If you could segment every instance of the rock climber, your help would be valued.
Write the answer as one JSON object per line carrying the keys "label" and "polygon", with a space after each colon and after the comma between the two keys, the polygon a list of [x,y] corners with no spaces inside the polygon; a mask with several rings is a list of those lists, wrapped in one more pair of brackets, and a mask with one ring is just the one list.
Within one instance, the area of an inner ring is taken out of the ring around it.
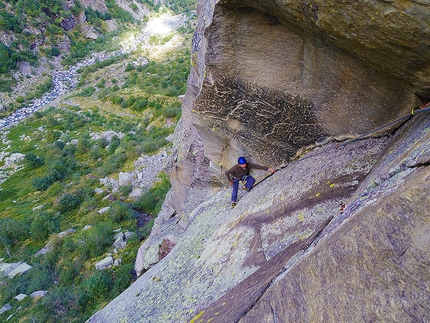
{"label": "rock climber", "polygon": [[252,187],[256,180],[250,175],[250,169],[260,169],[268,171],[273,174],[276,170],[275,169],[247,162],[246,158],[242,157],[238,157],[238,163],[231,168],[225,172],[225,174],[229,182],[229,185],[232,186],[231,205],[233,209],[237,203],[238,186],[240,181],[246,182],[245,183],[242,188],[243,190],[250,191]]}

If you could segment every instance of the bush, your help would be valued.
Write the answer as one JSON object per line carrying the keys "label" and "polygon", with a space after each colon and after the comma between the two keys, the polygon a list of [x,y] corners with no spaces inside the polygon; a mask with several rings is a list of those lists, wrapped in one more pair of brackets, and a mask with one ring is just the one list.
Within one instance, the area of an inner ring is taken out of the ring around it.
{"label": "bush", "polygon": [[59,212],[64,213],[66,213],[74,210],[80,206],[81,201],[79,197],[75,195],[69,193],[65,193],[67,194],[62,195],[58,202],[57,208]]}
{"label": "bush", "polygon": [[63,149],[63,156],[74,156],[75,152],[77,151],[77,147],[73,145],[66,145]]}
{"label": "bush", "polygon": [[181,109],[177,107],[169,107],[171,108],[166,108],[162,110],[162,113],[165,117],[169,118],[173,118],[177,116],[181,113]]}
{"label": "bush", "polygon": [[118,136],[115,135],[111,140],[110,144],[109,142],[108,152],[109,154],[113,154],[115,151],[120,145],[121,141]]}
{"label": "bush", "polygon": [[131,107],[131,109],[137,111],[141,111],[145,109],[148,103],[149,102],[145,99],[136,99]]}
{"label": "bush", "polygon": [[31,185],[38,191],[46,191],[53,183],[53,181],[47,176],[43,176],[45,177],[37,177],[33,179],[32,178]]}
{"label": "bush", "polygon": [[126,151],[126,155],[128,159],[136,159],[141,156],[142,152],[143,152],[143,148],[138,145],[130,145]]}
{"label": "bush", "polygon": [[37,290],[46,290],[52,286],[54,273],[48,265],[39,264],[35,266],[33,264],[33,269],[29,272],[27,274],[24,278],[28,281],[28,285],[26,289],[23,293],[29,294]]}
{"label": "bush", "polygon": [[122,101],[124,102],[120,102],[122,103],[120,104],[123,109],[127,108],[128,106],[128,105],[127,101]]}
{"label": "bush", "polygon": [[40,303],[38,303],[34,308],[31,313],[31,321],[29,322],[36,323],[41,323],[50,322],[50,317],[49,308],[45,306]]}
{"label": "bush", "polygon": [[60,180],[64,179],[75,167],[75,163],[73,159],[62,158],[60,159],[54,160],[50,162],[49,168],[49,172],[47,176],[53,181]]}
{"label": "bush", "polygon": [[35,111],[33,115],[36,119],[39,119],[43,117],[43,114],[39,111]]}
{"label": "bush", "polygon": [[120,186],[118,189],[118,193],[124,197],[126,197],[131,194],[133,187],[132,189],[132,185],[128,185],[124,186]]}
{"label": "bush", "polygon": [[52,46],[51,49],[51,56],[59,56],[61,54],[60,49],[56,46]]}
{"label": "bush", "polygon": [[85,290],[92,299],[104,298],[103,297],[104,295],[108,295],[113,285],[113,283],[111,279],[101,271],[96,271],[92,276],[87,279],[84,285],[85,286]]}
{"label": "bush", "polygon": [[[0,79],[0,91],[3,92],[12,92],[11,81]],[[9,70],[9,68],[8,67],[2,67],[3,64],[3,66],[6,64],[1,62],[0,63],[0,74],[5,72]],[[1,52],[1,45],[3,45],[4,44],[0,43],[0,56],[5,54]]]}
{"label": "bush", "polygon": [[135,68],[134,64],[128,63],[125,69],[125,72],[133,70],[135,70]]}
{"label": "bush", "polygon": [[52,127],[54,127],[58,125],[59,123],[60,122],[56,119],[50,116],[49,116],[46,118],[46,122],[47,126]]}
{"label": "bush", "polygon": [[81,212],[85,214],[89,212],[93,211],[98,207],[99,203],[98,199],[94,197],[87,199],[81,204],[80,211]]}
{"label": "bush", "polygon": [[80,271],[82,267],[82,263],[78,261],[73,261],[69,259],[68,259],[62,264],[61,269],[59,275],[59,280],[60,284],[68,286],[72,285],[75,279],[79,274]]}
{"label": "bush", "polygon": [[88,87],[82,90],[78,95],[78,96],[85,97],[89,97],[96,91],[95,87],[91,86],[89,87]]}
{"label": "bush", "polygon": [[126,152],[121,149],[117,149],[114,155],[110,155],[97,170],[97,173],[101,176],[107,176],[115,172],[121,168],[125,163],[127,159]]}
{"label": "bush", "polygon": [[133,269],[133,264],[123,264],[115,271],[115,275],[114,284],[112,292],[112,296],[115,297],[117,296],[123,291],[130,286],[131,282],[132,282],[131,278],[131,274],[130,274]]}
{"label": "bush", "polygon": [[108,223],[104,222],[99,224],[87,231],[85,237],[86,249],[88,250],[89,256],[93,258],[99,256],[103,254],[107,248],[111,246],[113,242],[113,233],[111,225]]}
{"label": "bush", "polygon": [[48,307],[51,317],[55,317],[55,322],[65,322],[69,321],[65,318],[69,315],[70,310],[73,313],[78,307],[78,297],[74,293],[73,289],[65,287],[60,287],[51,291],[43,298],[42,302],[43,306]]}
{"label": "bush", "polygon": [[151,219],[150,221],[143,226],[140,230],[140,234],[142,238],[144,238],[149,236],[152,230],[152,228],[154,224],[155,219]]}
{"label": "bush", "polygon": [[31,235],[35,241],[43,241],[48,238],[51,233],[55,230],[55,225],[51,222],[51,218],[50,214],[46,212],[42,212],[42,213],[37,214],[31,224]]}
{"label": "bush", "polygon": [[91,148],[88,154],[88,155],[91,160],[96,161],[103,156],[103,152],[99,146]]}
{"label": "bush", "polygon": [[108,215],[111,220],[115,223],[119,223],[125,220],[133,219],[134,215],[134,211],[126,204],[122,203],[118,201],[115,201],[109,210]]}
{"label": "bush", "polygon": [[133,204],[133,208],[140,211],[151,214],[155,215],[160,211],[162,203],[164,202],[164,199],[171,186],[168,177],[164,174],[160,174],[160,181],[156,182],[153,187],[152,187],[135,202]]}
{"label": "bush", "polygon": [[112,15],[108,17],[110,18],[111,17],[116,19],[122,22],[133,22],[134,20],[133,16],[127,11],[118,6],[114,0],[106,0],[106,4],[111,14]]}
{"label": "bush", "polygon": [[154,152],[158,149],[158,145],[156,141],[154,139],[150,138],[146,141],[145,141],[142,148],[143,148],[143,152],[147,154]]}
{"label": "bush", "polygon": [[14,246],[17,242],[26,240],[29,236],[30,226],[25,222],[16,220],[12,218],[4,218],[0,220],[0,244],[4,248],[1,248],[3,253],[7,253],[9,256],[9,249]]}
{"label": "bush", "polygon": [[90,136],[87,134],[83,134],[79,139],[78,143],[76,146],[78,152],[80,153],[84,153],[88,151],[91,146]]}
{"label": "bush", "polygon": [[36,89],[35,96],[38,98],[42,97],[43,94],[50,92],[53,88],[53,80],[51,76],[50,78],[42,84],[36,87]]}
{"label": "bush", "polygon": [[[10,71],[11,70],[16,68],[16,63],[17,63],[19,59],[19,55],[8,47],[2,43],[0,43],[0,55],[2,58],[0,61],[0,73],[6,73]],[[8,88],[6,81],[5,84],[1,87],[4,88]]]}
{"label": "bush", "polygon": [[97,140],[97,142],[98,147],[100,147],[102,149],[106,148],[106,147],[109,143],[109,141],[105,138],[103,137]]}
{"label": "bush", "polygon": [[65,148],[65,143],[62,141],[57,140],[57,141],[54,142],[54,146],[60,150],[63,150],[64,146]]}
{"label": "bush", "polygon": [[46,137],[46,141],[50,143],[53,143],[58,140],[61,136],[61,132],[54,130],[48,130],[47,133]]}
{"label": "bush", "polygon": [[24,27],[24,25],[21,21],[20,17],[18,17],[9,13],[9,12],[1,10],[0,15],[0,20],[1,24],[0,25],[0,29],[6,31],[12,31],[17,34],[21,33]]}
{"label": "bush", "polygon": [[26,168],[33,169],[38,167],[44,164],[44,160],[40,157],[36,155],[33,153],[30,153],[26,154],[23,161]]}

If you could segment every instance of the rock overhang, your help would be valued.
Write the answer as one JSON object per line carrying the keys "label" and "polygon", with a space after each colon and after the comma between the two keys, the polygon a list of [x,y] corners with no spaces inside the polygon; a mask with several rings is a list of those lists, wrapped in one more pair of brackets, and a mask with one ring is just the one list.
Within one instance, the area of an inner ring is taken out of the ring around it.
{"label": "rock overhang", "polygon": [[[251,8],[271,15],[284,24],[291,26],[302,34],[312,35],[317,34],[321,40],[346,51],[357,58],[366,62],[379,71],[408,82],[411,91],[418,93],[423,93],[429,90],[430,80],[430,59],[427,54],[430,47],[429,35],[430,31],[430,21],[429,17],[430,5],[429,1],[402,1],[398,0],[386,1],[329,1],[319,0],[283,1],[279,0],[271,1],[244,1],[233,0],[221,2],[222,4],[234,9],[241,8]],[[430,99],[430,92],[425,98]]]}
{"label": "rock overhang", "polygon": [[[216,163],[229,164],[233,154],[245,154],[263,162],[278,165],[288,162],[298,149],[328,138],[349,138],[367,132],[406,114],[413,107],[420,104],[419,97],[425,93],[427,79],[417,84],[418,74],[426,72],[428,62],[424,59],[416,60],[416,68],[405,71],[410,56],[421,55],[424,43],[416,47],[397,41],[399,35],[389,38],[388,30],[396,19],[372,21],[376,31],[369,36],[367,29],[343,28],[345,14],[350,21],[360,20],[362,15],[357,8],[340,5],[335,12],[329,10],[334,5],[316,1],[311,3],[302,1],[282,3],[274,1],[223,1],[214,3],[211,23],[203,28],[206,42],[199,48],[195,46],[195,57],[204,57],[204,62],[199,63],[200,86],[197,98],[192,104],[193,121],[203,139],[206,155],[217,155]],[[409,53],[399,60],[391,57],[395,44]],[[399,14],[398,20],[403,23],[405,16],[397,11],[389,15]],[[217,138],[218,145],[211,149],[211,138]],[[224,155],[213,153],[213,149],[224,151]],[[334,20],[339,21],[335,27],[329,23]],[[380,46],[367,44],[373,42],[381,42]],[[422,15],[414,18],[426,22]],[[367,43],[362,41],[363,35],[367,35]],[[366,12],[371,13],[370,4]]]}

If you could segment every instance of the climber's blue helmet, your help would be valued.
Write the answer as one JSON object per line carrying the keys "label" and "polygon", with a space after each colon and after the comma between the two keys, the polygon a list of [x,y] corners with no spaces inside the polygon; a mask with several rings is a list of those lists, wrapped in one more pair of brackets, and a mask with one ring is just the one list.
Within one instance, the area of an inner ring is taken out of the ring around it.
{"label": "climber's blue helmet", "polygon": [[246,164],[247,162],[245,158],[243,157],[239,157],[238,160],[238,164]]}

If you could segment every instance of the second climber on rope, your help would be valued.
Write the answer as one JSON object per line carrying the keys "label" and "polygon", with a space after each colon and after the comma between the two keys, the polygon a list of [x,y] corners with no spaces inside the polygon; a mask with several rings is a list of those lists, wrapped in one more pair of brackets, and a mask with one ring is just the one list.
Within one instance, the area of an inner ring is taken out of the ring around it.
{"label": "second climber on rope", "polygon": [[256,180],[250,175],[250,169],[260,169],[268,171],[273,174],[276,170],[272,168],[251,163],[248,163],[244,157],[238,157],[238,163],[231,168],[225,172],[225,174],[229,182],[229,185],[232,186],[231,204],[232,208],[236,205],[237,201],[238,189],[240,181],[244,182],[242,189],[247,191],[251,190],[252,187]]}

